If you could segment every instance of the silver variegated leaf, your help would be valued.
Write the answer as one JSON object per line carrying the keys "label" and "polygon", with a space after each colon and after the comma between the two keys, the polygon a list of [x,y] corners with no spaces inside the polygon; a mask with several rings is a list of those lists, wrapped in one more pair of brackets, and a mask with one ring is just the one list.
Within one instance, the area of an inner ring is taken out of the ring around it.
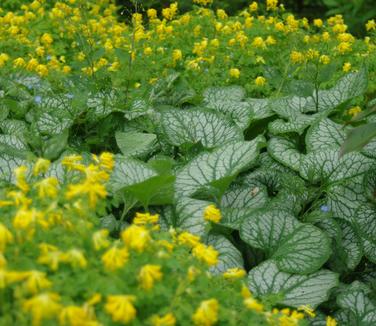
{"label": "silver variegated leaf", "polygon": [[325,270],[321,270],[315,273],[308,275],[295,275],[283,272],[279,270],[275,262],[269,260],[264,262],[250,271],[248,277],[248,285],[252,293],[259,297],[270,295],[280,295],[281,299],[277,302],[280,304],[296,307],[303,305],[308,305],[314,309],[329,298],[330,290],[338,285],[338,277],[335,273]]}

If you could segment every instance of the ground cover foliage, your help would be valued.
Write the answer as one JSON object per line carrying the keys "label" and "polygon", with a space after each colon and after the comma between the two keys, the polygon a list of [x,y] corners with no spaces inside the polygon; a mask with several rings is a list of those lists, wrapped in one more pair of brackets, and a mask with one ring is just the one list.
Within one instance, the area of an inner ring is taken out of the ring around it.
{"label": "ground cover foliage", "polygon": [[[51,160],[48,173],[62,184],[75,182],[77,176],[66,173],[60,163],[82,172],[81,161],[86,161],[90,153],[115,152],[113,169],[105,180],[107,190],[84,183],[66,196],[71,199],[77,194],[88,196],[92,204],[87,210],[93,210],[97,199],[106,199],[96,212],[98,223],[108,229],[114,239],[121,237],[138,211],[158,215],[161,230],[187,231],[218,252],[218,264],[210,270],[215,274],[222,274],[230,269],[247,270],[247,284],[254,297],[263,302],[262,308],[254,301],[250,309],[255,314],[264,309],[267,317],[271,307],[300,309],[304,306],[311,325],[335,325],[334,317],[340,325],[373,325],[376,321],[375,284],[376,208],[375,203],[376,143],[374,139],[376,75],[375,20],[370,20],[364,28],[368,35],[365,39],[357,39],[349,33],[341,16],[309,22],[284,11],[277,1],[254,2],[237,16],[229,17],[224,10],[213,11],[204,7],[212,2],[196,0],[194,11],[179,15],[177,2],[162,11],[137,12],[127,24],[117,19],[118,8],[106,0],[92,2],[72,0],[52,3],[37,1],[21,6],[16,12],[1,11],[0,98],[1,111],[0,122],[0,170],[3,189],[14,186],[25,193],[29,191],[13,171],[23,165],[24,181],[29,183],[37,157]],[[282,325],[294,325],[301,319],[293,317],[289,324],[283,319],[277,321]],[[191,308],[175,317],[183,319],[194,312]],[[216,324],[217,318],[209,320],[206,325]],[[140,317],[139,324],[147,319],[150,315]],[[220,319],[223,325],[230,325],[230,321]],[[345,143],[348,133],[353,137]]]}

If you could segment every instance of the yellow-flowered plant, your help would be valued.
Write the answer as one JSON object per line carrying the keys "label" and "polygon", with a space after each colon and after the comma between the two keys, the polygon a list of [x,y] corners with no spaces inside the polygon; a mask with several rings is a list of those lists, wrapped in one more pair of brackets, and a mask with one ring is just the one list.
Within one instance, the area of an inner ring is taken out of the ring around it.
{"label": "yellow-flowered plant", "polygon": [[[89,161],[78,155],[65,156],[61,164],[66,173],[64,178],[51,176],[50,163],[47,159],[38,159],[33,166],[16,168],[14,184],[3,190],[1,199],[0,250],[0,290],[4,295],[0,323],[6,325],[60,325],[64,326],[133,324],[161,326],[188,325],[213,325],[220,323],[227,325],[244,325],[250,322],[260,325],[286,325],[279,322],[283,315],[279,311],[271,312],[248,292],[244,298],[244,281],[245,271],[239,268],[230,269],[219,275],[210,275],[208,267],[217,265],[220,256],[214,248],[203,243],[199,237],[187,232],[162,232],[155,226],[159,218],[158,214],[136,213],[132,224],[122,231],[119,239],[111,238],[108,231],[98,225],[98,215],[103,209],[103,200],[106,195],[106,184],[114,164],[111,153],[104,153],[98,156],[93,155]],[[40,185],[50,178],[54,178],[51,192],[39,192]],[[217,216],[219,211],[214,207],[209,207],[207,214]],[[297,325],[302,318],[291,319]],[[92,189],[102,189],[99,193]]]}

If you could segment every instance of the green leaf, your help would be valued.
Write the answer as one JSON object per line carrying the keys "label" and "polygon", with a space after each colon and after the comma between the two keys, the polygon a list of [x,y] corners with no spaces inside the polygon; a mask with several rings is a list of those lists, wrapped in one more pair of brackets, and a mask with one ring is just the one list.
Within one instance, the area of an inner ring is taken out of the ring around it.
{"label": "green leaf", "polygon": [[334,87],[328,90],[320,90],[318,93],[318,107],[319,111],[325,111],[330,110],[347,101],[348,100],[361,95],[367,90],[368,82],[367,73],[366,69],[362,68],[357,72],[349,73],[340,79]]}
{"label": "green leaf", "polygon": [[5,134],[20,136],[23,136],[27,131],[28,130],[27,125],[24,121],[20,120],[16,120],[6,119],[8,120],[1,121],[0,124],[0,128],[3,132]]}
{"label": "green leaf", "polygon": [[95,94],[89,94],[87,102],[88,112],[87,110],[86,118],[91,122],[96,122],[99,120],[104,118],[111,113],[116,110],[116,96],[115,91],[102,91]]}
{"label": "green leaf", "polygon": [[155,149],[156,145],[157,138],[155,134],[151,134],[134,132],[116,132],[115,136],[117,144],[123,154],[123,155],[133,157],[143,157],[148,154]]}
{"label": "green leaf", "polygon": [[343,181],[340,183],[335,183],[329,186],[326,191],[327,197],[327,205],[331,210],[333,212],[333,216],[352,222],[356,215],[356,210],[362,205],[367,204],[367,199],[365,196],[363,184],[363,177],[361,174],[360,176],[347,180]]}
{"label": "green leaf", "polygon": [[118,191],[132,185],[138,184],[143,182],[157,175],[155,171],[142,162],[134,159],[124,157],[124,156],[117,155],[116,158],[114,170],[108,183],[109,188],[114,192]]}
{"label": "green leaf", "polygon": [[54,136],[49,139],[45,142],[43,144],[43,156],[49,160],[53,160],[59,157],[62,151],[63,152],[67,145],[69,134],[69,130],[67,129],[60,134]]}
{"label": "green leaf", "polygon": [[368,123],[370,124],[363,125],[354,129],[349,132],[347,137],[341,148],[341,155],[354,151],[358,151],[362,149],[366,145],[376,136],[376,123]]}
{"label": "green leaf", "polygon": [[355,268],[360,262],[363,255],[363,251],[361,245],[360,240],[356,232],[351,224],[343,220],[338,221],[342,231],[342,236],[341,241],[339,245],[339,250],[345,253],[345,263],[347,267],[351,270],[355,269]]}
{"label": "green leaf", "polygon": [[256,121],[258,120],[265,119],[275,114],[271,108],[270,107],[269,103],[269,99],[248,98],[245,100],[250,104],[251,108],[252,116],[252,121]]}
{"label": "green leaf", "polygon": [[293,273],[304,274],[312,273],[320,268],[330,256],[331,251],[329,238],[319,229],[309,224],[302,224],[293,216],[286,212],[280,211],[265,211],[261,210],[253,214],[246,220],[242,223],[240,234],[241,238],[247,243],[254,247],[264,250],[270,258],[274,260],[281,271]]}
{"label": "green leaf", "polygon": [[195,144],[200,142],[206,148],[211,148],[220,146],[230,141],[243,140],[242,131],[228,119],[218,113],[202,109],[192,108],[194,109],[182,110],[169,110],[162,113],[161,122],[163,132],[170,144],[177,146],[187,143]]}
{"label": "green leaf", "polygon": [[240,230],[241,222],[246,218],[256,209],[263,207],[268,202],[268,196],[266,187],[261,185],[253,187],[246,185],[241,186],[235,185],[229,188],[223,195],[220,206],[222,217],[220,224],[232,229]]}
{"label": "green leaf", "polygon": [[280,304],[294,307],[298,307],[302,305],[308,305],[314,309],[329,298],[330,290],[338,285],[338,275],[326,270],[321,270],[315,273],[308,275],[295,275],[283,272],[279,270],[275,262],[269,260],[252,269],[249,273],[248,280],[248,285],[252,293],[258,297],[264,297],[268,295],[280,295],[281,299],[277,302]]}
{"label": "green leaf", "polygon": [[206,227],[208,224],[208,222],[204,220],[204,212],[205,208],[211,204],[211,202],[184,197],[177,199],[176,210],[176,227],[190,232],[197,235],[204,235],[206,232]]}
{"label": "green leaf", "polygon": [[373,206],[375,205],[368,204],[360,206],[356,212],[356,218],[354,218],[354,222],[357,227],[359,230],[362,237],[367,239],[372,242],[376,243],[376,208]]}
{"label": "green leaf", "polygon": [[159,175],[150,178],[140,183],[128,186],[125,188],[127,192],[132,194],[136,199],[142,203],[144,207],[148,207],[150,205],[165,205],[173,203],[174,193],[174,188],[175,176],[171,175]]}
{"label": "green leaf", "polygon": [[212,246],[219,252],[218,263],[217,265],[211,268],[211,272],[215,274],[220,274],[231,268],[243,268],[244,264],[242,256],[240,252],[227,238],[222,235],[218,235],[210,234],[207,238],[206,243]]}
{"label": "green leaf", "polygon": [[320,181],[327,182],[334,182],[351,178],[364,173],[371,167],[374,161],[359,153],[350,153],[340,158],[338,149],[334,148],[335,149],[328,149],[309,153],[302,159],[300,167],[300,175],[305,179],[312,183],[316,183]]}
{"label": "green leaf", "polygon": [[297,146],[293,140],[281,137],[272,137],[268,143],[268,151],[271,156],[276,160],[282,164],[296,171],[299,171],[301,160],[303,155],[297,150]]}
{"label": "green leaf", "polygon": [[28,150],[28,147],[24,140],[18,136],[14,135],[6,135],[0,134],[0,146],[4,146],[10,148],[8,149],[24,150]]}
{"label": "green leaf", "polygon": [[360,326],[364,326],[368,325],[370,326],[375,325],[376,321],[376,307],[373,303],[368,297],[362,290],[350,290],[340,294],[337,298],[337,302],[340,307],[351,314],[355,323],[352,325]]}
{"label": "green leaf", "polygon": [[309,129],[306,136],[306,140],[307,152],[322,151],[320,150],[332,149],[336,147],[340,147],[345,139],[346,131],[342,125],[338,124],[327,118],[324,118],[317,123],[311,127]]}
{"label": "green leaf", "polygon": [[250,103],[244,101],[245,91],[242,87],[238,86],[230,86],[226,87],[212,87],[207,89],[203,94],[204,98],[203,103],[205,107],[218,111],[228,116],[242,129],[246,129],[249,125],[251,121],[252,117],[252,111]]}
{"label": "green leaf", "polygon": [[319,113],[311,115],[307,115],[299,113],[292,114],[290,117],[286,118],[287,121],[281,119],[277,119],[269,123],[268,128],[271,133],[276,135],[281,134],[292,133],[296,133],[302,135],[306,128],[320,120],[326,115],[325,111],[324,113]]}
{"label": "green leaf", "polygon": [[256,161],[259,149],[264,145],[264,137],[258,137],[254,140],[249,142],[233,142],[226,144],[210,153],[203,153],[199,155],[178,172],[176,182],[176,197],[187,197],[192,195],[206,187],[217,188],[221,187],[220,182],[225,181],[226,184],[240,172]]}
{"label": "green leaf", "polygon": [[14,169],[22,165],[29,167],[30,167],[30,164],[24,159],[13,156],[7,154],[1,153],[0,156],[0,180],[9,182],[13,182],[15,181],[14,174]]}

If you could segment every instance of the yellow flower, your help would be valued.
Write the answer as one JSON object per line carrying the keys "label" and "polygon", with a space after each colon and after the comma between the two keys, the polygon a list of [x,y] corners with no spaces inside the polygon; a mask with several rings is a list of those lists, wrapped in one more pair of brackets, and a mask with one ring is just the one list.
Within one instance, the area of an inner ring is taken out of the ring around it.
{"label": "yellow flower", "polygon": [[26,174],[28,170],[29,169],[25,166],[20,166],[15,169],[14,172],[16,180],[16,186],[21,190],[24,192],[26,192],[29,190],[29,186],[26,181]]}
{"label": "yellow flower", "polygon": [[202,301],[192,317],[193,322],[197,326],[211,326],[217,323],[218,319],[218,315],[219,305],[218,301],[215,299],[208,299],[210,300]]}
{"label": "yellow flower", "polygon": [[244,300],[244,305],[249,309],[254,310],[260,312],[262,312],[264,310],[264,306],[254,298],[253,297],[249,297]]}
{"label": "yellow flower", "polygon": [[176,322],[176,319],[172,313],[169,313],[161,317],[156,315],[151,318],[151,324],[154,326],[175,326]]}
{"label": "yellow flower", "polygon": [[45,293],[34,296],[24,302],[22,307],[25,312],[29,312],[32,316],[32,325],[36,326],[40,325],[43,319],[50,319],[54,317],[58,314],[61,309],[61,305],[59,304],[60,296],[56,293],[48,292],[50,293]]}
{"label": "yellow flower", "polygon": [[337,51],[342,54],[347,53],[345,52],[350,52],[352,50],[351,45],[351,43],[347,42],[341,42],[337,47]]}
{"label": "yellow flower", "polygon": [[317,315],[313,312],[315,311],[307,305],[302,305],[297,308],[298,311],[302,311],[308,315],[309,317],[313,318]]}
{"label": "yellow flower", "polygon": [[256,37],[253,39],[252,46],[253,46],[257,48],[265,48],[266,46],[266,45],[262,37]]}
{"label": "yellow flower", "polygon": [[145,50],[143,51],[146,56],[148,56],[152,54],[153,52],[152,48],[151,47],[147,47],[143,49]]}
{"label": "yellow flower", "polygon": [[107,270],[112,271],[113,271],[119,268],[122,268],[128,260],[129,258],[129,253],[127,249],[125,248],[118,248],[117,246],[113,246],[105,252],[102,256],[101,260]]}
{"label": "yellow flower", "polygon": [[194,3],[201,5],[206,6],[212,3],[214,1],[212,0],[193,0]]}
{"label": "yellow flower", "polygon": [[192,248],[199,244],[200,244],[200,237],[198,236],[196,236],[188,232],[184,232],[178,235],[178,242],[181,244],[187,245]]}
{"label": "yellow flower", "polygon": [[71,306],[64,307],[61,311],[59,315],[59,324],[62,326],[98,326],[102,325],[95,320],[95,317],[91,310],[85,307],[81,307],[70,305]]}
{"label": "yellow flower", "polygon": [[313,23],[314,25],[315,26],[319,28],[321,28],[323,25],[323,21],[320,19],[314,19]]}
{"label": "yellow flower", "polygon": [[226,10],[221,9],[217,9],[216,13],[218,18],[223,20],[227,18],[228,18],[228,16],[225,11]]}
{"label": "yellow flower", "polygon": [[137,225],[154,224],[158,223],[159,217],[159,215],[158,214],[152,215],[149,213],[136,213],[136,215],[133,221],[133,223]]}
{"label": "yellow flower", "polygon": [[144,251],[145,248],[147,244],[151,241],[151,237],[149,231],[145,228],[143,226],[131,225],[131,226],[124,230],[121,235],[122,239],[126,245],[128,247],[132,249],[136,250],[140,252]]}
{"label": "yellow flower", "polygon": [[147,10],[147,15],[150,20],[153,20],[157,18],[157,10],[156,10],[152,8],[151,8]]}
{"label": "yellow flower", "polygon": [[14,239],[12,234],[9,230],[4,224],[0,223],[0,252],[4,252],[5,249],[7,244],[12,243]]}
{"label": "yellow flower", "polygon": [[344,63],[344,64],[342,68],[343,72],[348,72],[350,71],[352,67],[351,63],[348,62]]}
{"label": "yellow flower", "polygon": [[162,279],[163,275],[161,271],[161,266],[148,264],[142,267],[138,275],[138,279],[142,288],[146,290],[150,289],[154,286],[154,282]]}
{"label": "yellow flower", "polygon": [[258,3],[255,1],[253,1],[249,6],[249,10],[252,12],[254,12],[258,10]]}
{"label": "yellow flower", "polygon": [[20,57],[18,58],[16,58],[13,62],[13,67],[17,68],[18,67],[25,67],[26,65],[26,63],[24,59]]}
{"label": "yellow flower", "polygon": [[99,198],[104,198],[107,196],[107,192],[105,186],[101,184],[97,183],[85,182],[83,183],[76,184],[72,185],[69,185],[66,193],[66,197],[67,199],[71,199],[78,196],[87,195],[89,201],[90,207],[94,208],[96,205]]}
{"label": "yellow flower", "polygon": [[162,9],[162,16],[167,20],[172,20],[175,16],[178,10],[178,3],[176,2],[169,5],[171,7]]}
{"label": "yellow flower", "polygon": [[249,289],[245,284],[242,285],[241,294],[244,299],[246,299],[252,297],[252,294]]}
{"label": "yellow flower", "polygon": [[65,257],[64,253],[59,250],[50,250],[52,251],[45,252],[41,254],[38,258],[37,262],[41,264],[49,266],[49,268],[53,271],[57,271],[61,262],[65,262]]}
{"label": "yellow flower", "polygon": [[53,39],[51,35],[52,34],[46,33],[44,33],[41,37],[41,42],[45,45],[49,45],[53,43]]}
{"label": "yellow flower", "polygon": [[42,64],[39,64],[35,69],[35,70],[39,75],[43,77],[43,76],[47,76],[49,72],[47,66]]}
{"label": "yellow flower", "polygon": [[321,63],[325,65],[329,64],[330,62],[330,57],[327,55],[321,55],[319,61]]}
{"label": "yellow flower", "polygon": [[229,269],[223,273],[224,278],[229,279],[233,279],[242,278],[246,275],[246,271],[244,269],[240,268],[232,268],[230,269]]}
{"label": "yellow flower", "polygon": [[369,31],[376,30],[376,23],[374,19],[370,20],[366,23],[365,27],[366,25],[366,30]]}
{"label": "yellow flower", "polygon": [[34,270],[27,272],[28,274],[27,278],[25,281],[23,285],[28,292],[34,294],[38,293],[39,292],[43,289],[44,289],[48,288],[52,286],[52,283],[47,279],[46,274],[46,273],[35,270]]}
{"label": "yellow flower", "polygon": [[111,315],[113,321],[127,324],[135,319],[137,312],[133,304],[137,297],[130,295],[111,295],[107,297],[107,302],[105,308],[106,312]]}
{"label": "yellow flower", "polygon": [[266,79],[264,77],[260,76],[258,76],[255,80],[255,84],[258,86],[264,86],[266,83]]}
{"label": "yellow flower", "polygon": [[231,68],[229,72],[230,76],[233,78],[238,79],[240,76],[240,70],[236,68]]}
{"label": "yellow flower", "polygon": [[305,60],[303,53],[296,51],[292,51],[290,55],[290,59],[292,63],[296,64],[297,63],[303,63]]}
{"label": "yellow flower", "polygon": [[266,0],[267,10],[276,10],[276,9],[278,5],[278,0]]}
{"label": "yellow flower", "polygon": [[346,112],[353,117],[356,117],[361,111],[362,113],[362,109],[358,106],[356,106],[351,108]]}
{"label": "yellow flower", "polygon": [[49,168],[51,163],[49,160],[42,158],[38,158],[38,159],[34,165],[33,170],[33,175],[36,176],[42,173],[43,173],[47,172]]}
{"label": "yellow flower", "polygon": [[221,213],[219,209],[214,205],[210,205],[206,207],[204,211],[204,218],[206,221],[210,221],[214,223],[219,223],[221,219]]}
{"label": "yellow flower", "polygon": [[192,253],[195,257],[206,263],[210,266],[216,265],[218,262],[218,252],[211,246],[207,246],[203,244],[198,244],[193,248]]}
{"label": "yellow flower", "polygon": [[97,249],[97,251],[103,248],[107,248],[110,244],[110,242],[108,239],[109,232],[108,229],[103,229],[93,233],[92,238],[93,244],[96,251]]}
{"label": "yellow flower", "polygon": [[182,52],[180,49],[174,49],[172,53],[172,55],[173,63],[176,64],[176,62],[181,61],[183,57]]}
{"label": "yellow flower", "polygon": [[35,183],[34,186],[37,190],[38,191],[38,195],[40,198],[44,198],[48,197],[52,198],[56,198],[58,191],[58,180],[54,177],[49,177],[44,179],[43,179]]}
{"label": "yellow flower", "polygon": [[333,317],[329,316],[327,316],[326,321],[326,326],[337,326],[337,322]]}
{"label": "yellow flower", "polygon": [[65,262],[69,263],[73,266],[71,267],[76,267],[85,268],[87,265],[87,261],[82,250],[76,249],[72,249],[70,250],[64,254],[64,258]]}

